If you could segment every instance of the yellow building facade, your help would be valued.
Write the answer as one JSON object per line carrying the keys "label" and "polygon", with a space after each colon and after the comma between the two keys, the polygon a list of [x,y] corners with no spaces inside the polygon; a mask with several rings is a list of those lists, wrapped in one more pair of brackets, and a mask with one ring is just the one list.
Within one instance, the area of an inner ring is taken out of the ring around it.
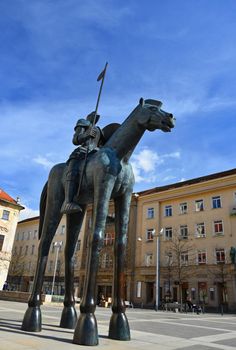
{"label": "yellow building facade", "polygon": [[[12,290],[27,291],[31,291],[34,276],[37,262],[37,256],[39,240],[38,239],[39,217],[34,217],[19,222],[17,228],[12,252],[12,256],[8,279]],[[53,294],[62,295],[64,294],[64,249],[66,242],[66,217],[63,216],[51,244],[44,278],[43,291],[46,294],[51,294],[54,280],[54,287]],[[75,294],[78,294],[79,276],[78,270],[80,270],[82,261],[82,249],[84,234],[83,235],[84,227],[83,225],[80,233],[76,247],[76,250],[74,258],[75,280]]]}
{"label": "yellow building facade", "polygon": [[[205,304],[208,309],[216,309],[223,304],[231,310],[236,310],[236,278],[235,261],[236,233],[236,169],[228,171],[141,192],[138,199],[137,230],[135,276],[136,289],[133,302],[151,306],[155,303],[156,289],[156,282],[160,287],[160,300],[170,300],[182,302],[189,300],[193,303]],[[156,267],[157,263],[160,271],[160,277],[158,282],[156,275]]]}

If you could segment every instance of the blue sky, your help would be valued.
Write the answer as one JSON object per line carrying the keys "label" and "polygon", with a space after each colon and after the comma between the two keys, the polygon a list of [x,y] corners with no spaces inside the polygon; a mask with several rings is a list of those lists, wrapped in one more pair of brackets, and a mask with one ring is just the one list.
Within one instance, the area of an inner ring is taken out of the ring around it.
{"label": "blue sky", "polygon": [[109,64],[99,111],[102,117],[99,122],[101,127],[112,122],[122,122],[137,104],[140,97],[158,99],[163,102],[163,109],[173,113],[177,119],[175,129],[168,134],[157,131],[152,133],[146,132],[132,158],[136,179],[135,191],[146,189],[230,169],[235,167],[236,101],[235,97],[236,67],[236,2],[232,0],[156,0],[138,1],[92,0],[42,1],[13,0],[0,2],[0,109],[1,123],[0,154],[1,163],[0,186],[13,197],[20,196],[22,204],[26,206],[25,216],[37,214],[40,192],[52,165],[66,160],[73,148],[72,140],[73,128],[78,118],[86,115],[95,108],[99,85],[95,80],[107,60]]}

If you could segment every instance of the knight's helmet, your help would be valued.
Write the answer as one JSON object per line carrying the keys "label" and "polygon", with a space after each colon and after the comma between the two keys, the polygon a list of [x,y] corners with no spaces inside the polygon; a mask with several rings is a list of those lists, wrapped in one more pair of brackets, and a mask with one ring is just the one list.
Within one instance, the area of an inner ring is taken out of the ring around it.
{"label": "knight's helmet", "polygon": [[[90,122],[90,123],[95,125],[98,121],[100,119],[100,115],[98,114],[96,114],[96,119],[95,116],[95,111],[91,112],[91,113],[87,115],[86,120]],[[94,120],[95,117],[95,122]]]}
{"label": "knight's helmet", "polygon": [[[95,116],[95,112],[94,111],[92,112],[91,113],[87,115],[86,119],[81,118],[81,119],[78,120],[75,126],[74,130],[76,130],[77,127],[89,128],[93,122]],[[99,119],[100,117],[101,116],[97,114],[96,117],[94,124],[95,125]]]}

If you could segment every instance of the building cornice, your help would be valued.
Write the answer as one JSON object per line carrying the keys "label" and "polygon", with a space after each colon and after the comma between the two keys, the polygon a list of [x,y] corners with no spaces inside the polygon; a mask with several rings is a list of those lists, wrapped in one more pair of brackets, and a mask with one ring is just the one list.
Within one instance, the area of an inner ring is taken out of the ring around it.
{"label": "building cornice", "polygon": [[39,216],[37,216],[29,218],[19,221],[18,224],[20,224],[32,221],[39,220]]}
{"label": "building cornice", "polygon": [[[230,170],[197,178],[192,179],[172,184],[159,187],[152,188],[152,189],[139,192],[138,193],[140,199],[150,199],[154,197],[158,200],[164,200],[169,198],[173,198],[177,197],[195,195],[200,189],[201,193],[211,191],[212,189],[229,187],[236,186],[235,175],[236,177],[236,168]],[[225,183],[222,183],[222,179],[224,179]]]}

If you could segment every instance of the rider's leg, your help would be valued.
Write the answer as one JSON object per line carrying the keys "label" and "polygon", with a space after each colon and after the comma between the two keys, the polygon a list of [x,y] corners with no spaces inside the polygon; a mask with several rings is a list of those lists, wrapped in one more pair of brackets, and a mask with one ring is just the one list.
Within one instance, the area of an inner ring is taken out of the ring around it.
{"label": "rider's leg", "polygon": [[65,200],[63,204],[61,209],[61,213],[65,214],[64,213],[68,214],[76,212],[82,211],[81,207],[76,203],[73,201],[78,185],[79,172],[78,169],[78,160],[76,159],[71,159],[69,162],[68,166],[68,170],[66,175],[65,190]]}

